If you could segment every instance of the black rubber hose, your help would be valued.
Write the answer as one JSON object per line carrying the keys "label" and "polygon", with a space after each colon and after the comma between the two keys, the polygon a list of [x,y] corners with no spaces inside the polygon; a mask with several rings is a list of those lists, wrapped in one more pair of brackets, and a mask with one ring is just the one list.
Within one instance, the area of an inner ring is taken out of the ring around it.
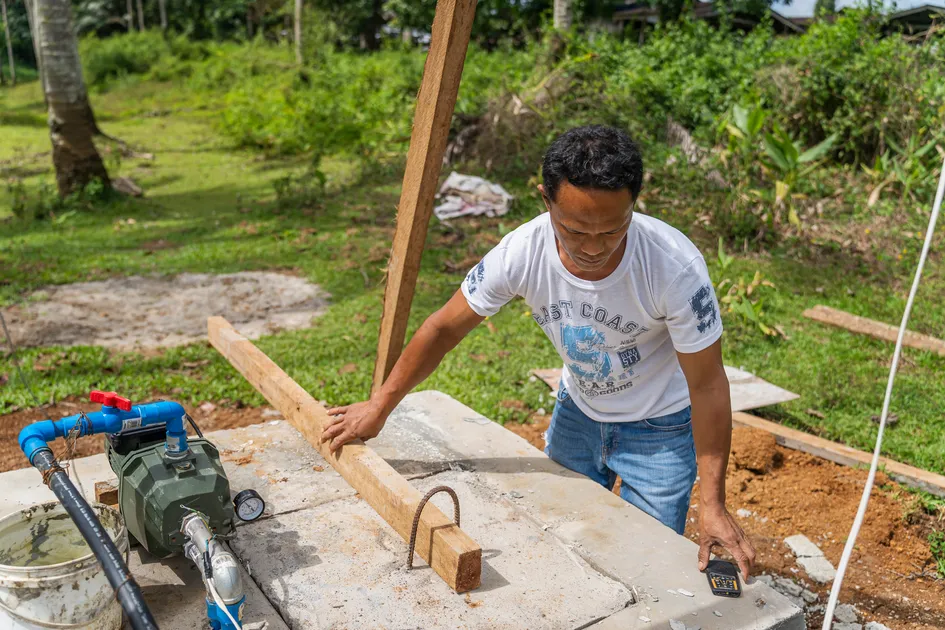
{"label": "black rubber hose", "polygon": [[[128,618],[131,626],[135,630],[158,630],[158,626],[144,600],[139,587],[131,575],[119,551],[103,527],[89,504],[77,490],[65,472],[61,470],[51,450],[45,449],[36,453],[33,457],[32,464],[41,472],[49,477],[48,485],[64,507],[103,568],[109,582],[116,593],[116,597]],[[50,474],[46,472],[50,469],[60,469]]]}

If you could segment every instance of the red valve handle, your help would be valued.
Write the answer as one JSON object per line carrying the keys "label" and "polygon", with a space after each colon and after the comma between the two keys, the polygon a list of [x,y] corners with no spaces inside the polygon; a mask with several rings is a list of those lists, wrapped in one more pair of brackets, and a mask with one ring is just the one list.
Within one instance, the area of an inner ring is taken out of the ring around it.
{"label": "red valve handle", "polygon": [[90,402],[100,403],[106,406],[115,407],[124,411],[131,411],[132,405],[131,400],[120,396],[115,392],[105,392],[97,390],[93,390],[90,394]]}

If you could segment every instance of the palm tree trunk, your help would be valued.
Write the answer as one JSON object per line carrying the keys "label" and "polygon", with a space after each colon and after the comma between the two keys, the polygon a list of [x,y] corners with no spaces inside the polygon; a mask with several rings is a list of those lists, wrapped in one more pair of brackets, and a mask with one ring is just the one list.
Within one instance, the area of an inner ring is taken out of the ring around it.
{"label": "palm tree trunk", "polygon": [[302,65],[303,61],[302,48],[302,0],[295,0],[294,21],[294,30],[295,50],[296,60],[298,65]]}
{"label": "palm tree trunk", "polygon": [[141,32],[145,32],[144,12],[143,7],[142,0],[137,0],[137,6],[139,29]]}
{"label": "palm tree trunk", "polygon": [[12,41],[10,33],[7,12],[6,0],[0,0],[0,10],[2,10],[2,19],[4,24],[4,28],[7,51],[8,58],[10,69],[11,81],[11,85],[16,86],[16,74],[15,61],[13,55]]}
{"label": "palm tree trunk", "polygon": [[133,31],[134,23],[134,9],[132,0],[126,0],[127,27],[128,32]]}
{"label": "palm tree trunk", "polygon": [[32,0],[24,0],[31,37],[33,45],[34,55],[39,76],[42,78],[43,74],[42,60],[40,52],[38,35],[36,23],[35,11],[35,7]]}
{"label": "palm tree trunk", "polygon": [[42,81],[47,104],[53,159],[59,193],[64,196],[81,189],[91,181],[99,180],[106,186],[110,186],[108,174],[93,141],[96,125],[88,99],[80,62],[70,0],[33,0],[36,4],[36,21],[38,44],[43,68]]}
{"label": "palm tree trunk", "polygon": [[160,19],[160,25],[162,32],[166,32],[168,25],[167,19],[166,4],[166,0],[158,0],[159,11]]}
{"label": "palm tree trunk", "polygon": [[555,29],[565,31],[571,28],[572,23],[571,0],[554,0],[553,13],[553,24]]}

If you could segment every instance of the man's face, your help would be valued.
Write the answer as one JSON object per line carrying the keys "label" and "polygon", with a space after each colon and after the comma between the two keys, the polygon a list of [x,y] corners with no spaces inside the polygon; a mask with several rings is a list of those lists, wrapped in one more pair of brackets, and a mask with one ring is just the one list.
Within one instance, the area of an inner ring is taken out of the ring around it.
{"label": "man's face", "polygon": [[615,191],[575,187],[565,180],[559,185],[556,198],[553,202],[546,194],[543,186],[539,186],[545,204],[551,216],[551,220],[559,243],[576,267],[582,271],[591,272],[601,269],[621,245],[629,227],[632,215],[633,199],[629,190],[625,189]]}

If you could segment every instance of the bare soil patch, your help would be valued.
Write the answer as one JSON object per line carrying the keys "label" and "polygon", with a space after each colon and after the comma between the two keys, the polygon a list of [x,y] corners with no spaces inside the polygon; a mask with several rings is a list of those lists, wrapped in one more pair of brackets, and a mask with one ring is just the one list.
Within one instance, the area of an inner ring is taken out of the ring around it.
{"label": "bare soil patch", "polygon": [[293,275],[271,272],[242,272],[222,275],[186,273],[175,276],[137,276],[48,287],[33,293],[21,304],[4,309],[3,313],[15,342],[20,346],[93,345],[127,349],[143,349],[181,345],[206,337],[206,318],[215,314],[225,317],[247,337],[254,338],[280,330],[304,328],[324,310],[329,296],[316,285]]}

